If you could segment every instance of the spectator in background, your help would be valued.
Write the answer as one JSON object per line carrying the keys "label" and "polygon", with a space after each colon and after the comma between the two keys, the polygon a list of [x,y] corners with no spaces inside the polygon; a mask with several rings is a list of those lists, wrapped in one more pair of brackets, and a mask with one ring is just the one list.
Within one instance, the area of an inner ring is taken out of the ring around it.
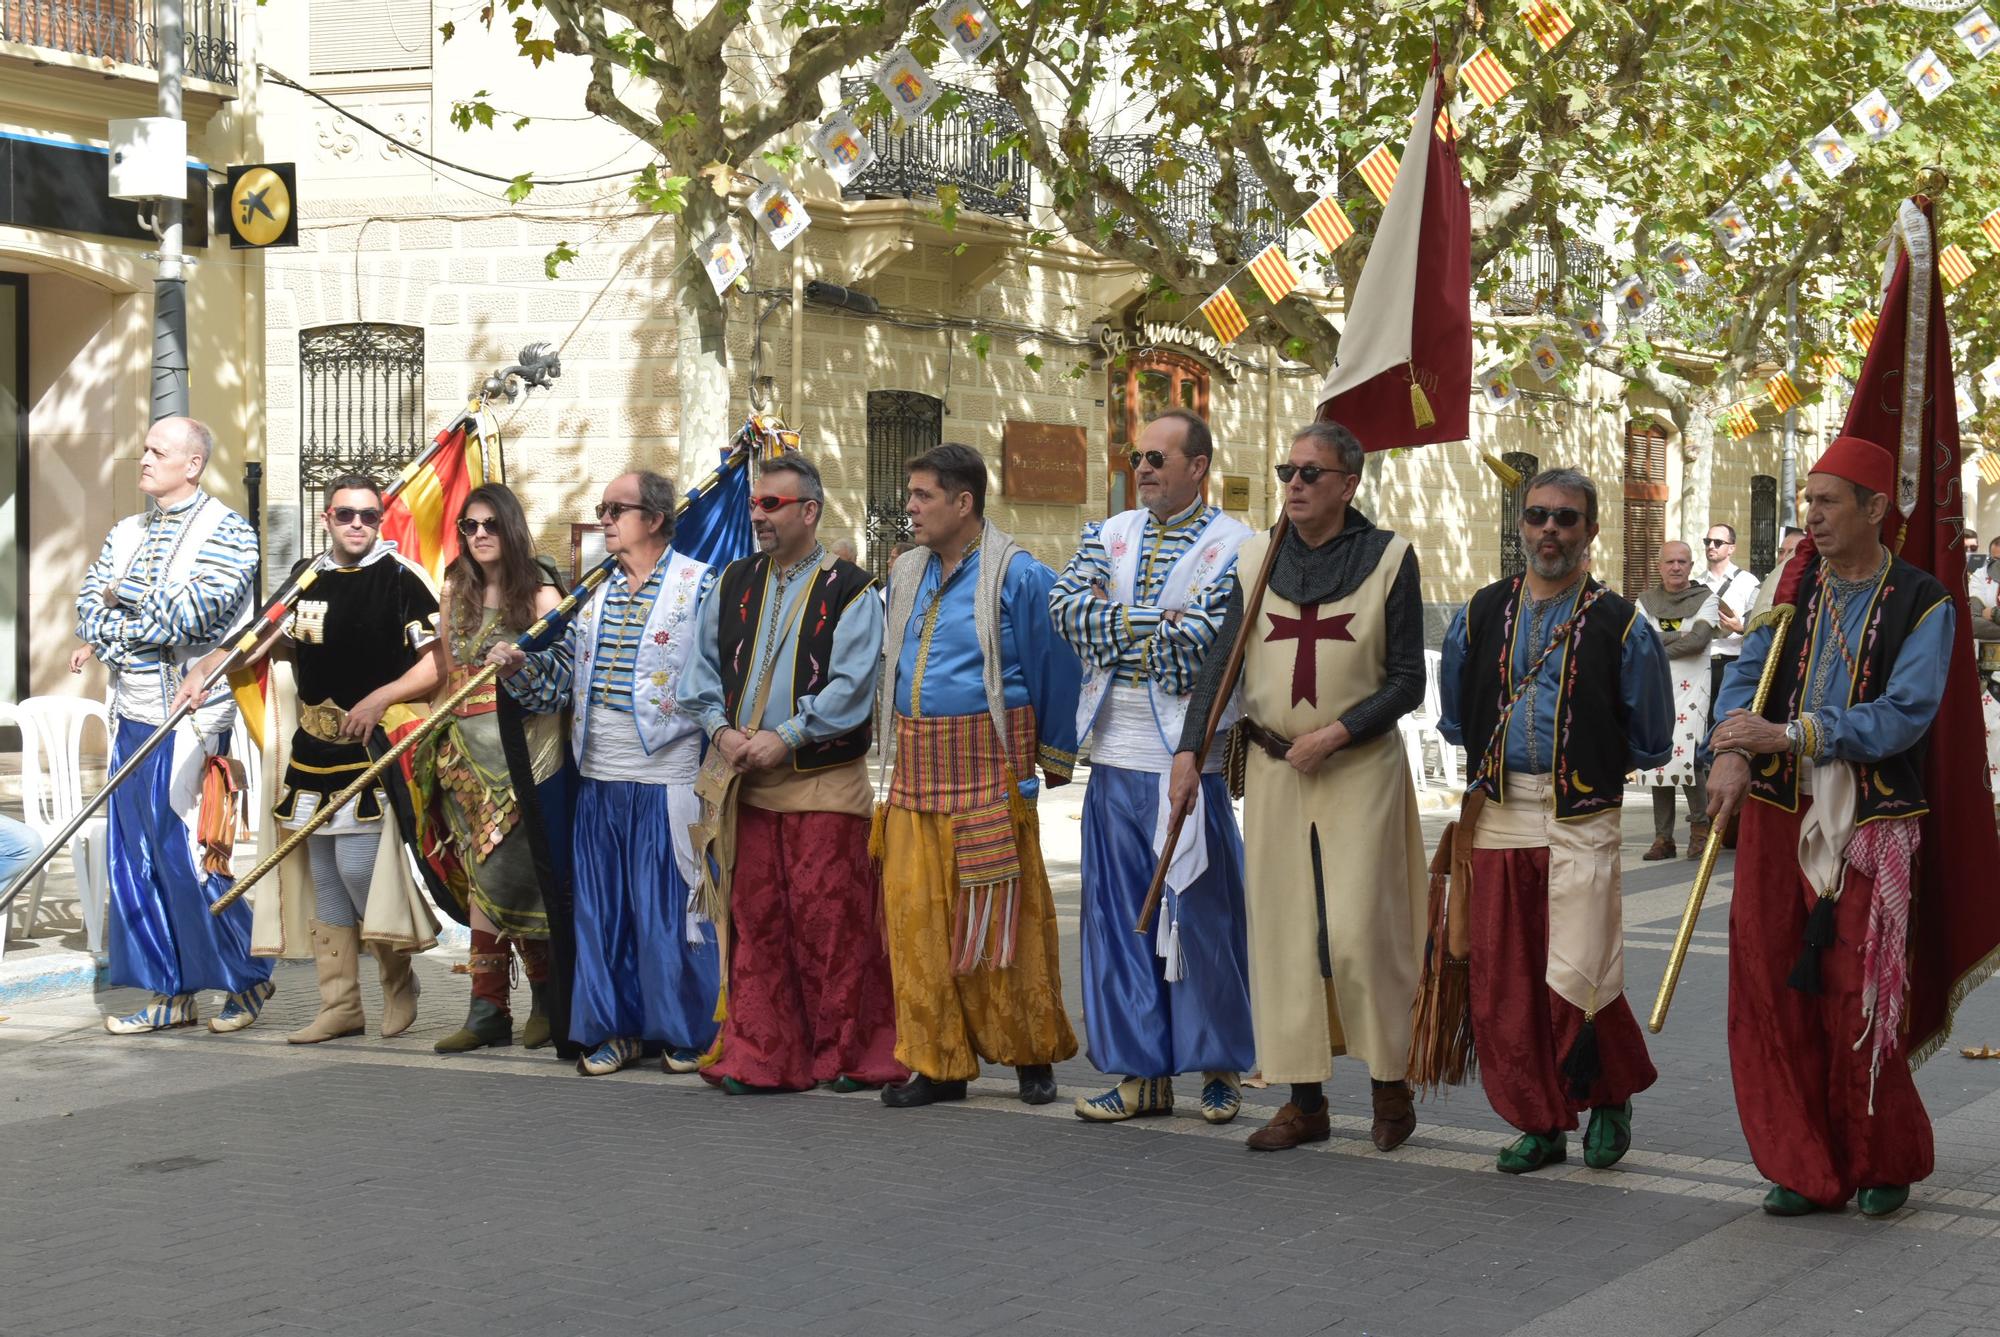
{"label": "spectator in background", "polygon": [[[1745,629],[1760,587],[1755,577],[1732,562],[1736,546],[1736,530],[1726,523],[1711,524],[1704,539],[1705,573],[1696,579],[1716,597],[1709,606],[1718,631],[1710,645],[1710,701],[1718,698],[1724,673],[1741,652]],[[1725,839],[1725,847],[1734,849],[1734,818]]]}
{"label": "spectator in background", "polygon": [[1693,556],[1688,544],[1671,540],[1662,546],[1657,562],[1661,583],[1643,593],[1637,600],[1642,614],[1661,637],[1673,686],[1676,719],[1672,753],[1661,766],[1640,773],[1641,781],[1652,789],[1655,839],[1642,859],[1653,862],[1675,857],[1675,787],[1685,790],[1690,824],[1689,858],[1698,858],[1709,831],[1704,790],[1695,754],[1707,732],[1711,701],[1707,652],[1715,631],[1714,595],[1691,579]]}
{"label": "spectator in background", "polygon": [[1804,535],[1804,529],[1788,525],[1783,528],[1777,551],[1777,559],[1780,566],[1791,557]]}
{"label": "spectator in background", "polygon": [[[10,885],[17,871],[39,855],[43,847],[43,842],[33,829],[17,819],[0,815],[0,894]],[[0,915],[9,912],[0,909]]]}
{"label": "spectator in background", "polygon": [[858,551],[855,542],[849,538],[841,538],[833,541],[830,545],[830,550],[836,558],[852,563],[858,563]]}

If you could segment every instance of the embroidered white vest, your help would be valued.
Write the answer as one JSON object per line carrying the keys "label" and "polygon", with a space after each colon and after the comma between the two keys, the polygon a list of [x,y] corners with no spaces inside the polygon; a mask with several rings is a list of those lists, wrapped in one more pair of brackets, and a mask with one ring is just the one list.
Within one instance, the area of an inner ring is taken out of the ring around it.
{"label": "embroidered white vest", "polygon": [[[639,740],[649,756],[682,737],[699,730],[698,722],[678,712],[675,696],[678,679],[689,656],[697,627],[698,593],[708,565],[672,551],[635,655],[632,690],[633,716]],[[609,583],[599,587],[577,619],[577,636],[581,651],[576,658],[573,696],[576,707],[573,730],[573,748],[575,756],[583,757],[591,713],[587,706],[590,679],[597,656]]]}
{"label": "embroidered white vest", "polygon": [[[1195,592],[1206,588],[1232,571],[1240,545],[1254,532],[1247,525],[1218,511],[1192,546],[1176,561],[1161,589],[1160,608],[1185,609]],[[1149,511],[1141,507],[1110,518],[1100,532],[1111,566],[1110,599],[1121,604],[1132,605]],[[1187,695],[1167,693],[1149,680],[1146,691],[1161,742],[1169,755],[1177,751],[1188,708]],[[1086,670],[1078,706],[1077,729],[1080,747],[1098,723],[1108,690],[1117,675],[1115,669],[1089,665]],[[1241,710],[1233,700],[1218,728],[1218,735],[1229,728]]]}

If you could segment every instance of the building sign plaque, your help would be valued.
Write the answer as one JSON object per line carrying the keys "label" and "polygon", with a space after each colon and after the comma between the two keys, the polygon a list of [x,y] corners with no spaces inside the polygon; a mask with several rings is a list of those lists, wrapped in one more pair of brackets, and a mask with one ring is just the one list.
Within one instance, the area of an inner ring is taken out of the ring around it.
{"label": "building sign plaque", "polygon": [[1057,504],[1081,504],[1088,499],[1087,430],[1080,426],[1007,421],[1003,427],[1002,490],[1011,501]]}

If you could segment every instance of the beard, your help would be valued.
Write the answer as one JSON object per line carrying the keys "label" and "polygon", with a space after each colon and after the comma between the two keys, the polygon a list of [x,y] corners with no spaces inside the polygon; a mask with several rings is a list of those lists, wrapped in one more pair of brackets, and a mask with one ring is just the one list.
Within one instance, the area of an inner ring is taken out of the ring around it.
{"label": "beard", "polygon": [[1529,563],[1535,574],[1543,580],[1560,580],[1573,574],[1581,564],[1585,545],[1583,541],[1569,542],[1558,540],[1558,552],[1552,556],[1545,556],[1538,539],[1529,549]]}

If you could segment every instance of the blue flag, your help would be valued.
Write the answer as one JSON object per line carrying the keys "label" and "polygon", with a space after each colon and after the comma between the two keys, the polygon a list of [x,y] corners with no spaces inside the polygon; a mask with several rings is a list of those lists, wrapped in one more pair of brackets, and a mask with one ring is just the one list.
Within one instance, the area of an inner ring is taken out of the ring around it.
{"label": "blue flag", "polygon": [[750,482],[750,457],[753,451],[732,446],[725,455],[722,473],[706,488],[690,496],[688,506],[678,519],[671,547],[678,552],[719,569],[734,560],[753,554],[756,550],[749,512]]}

